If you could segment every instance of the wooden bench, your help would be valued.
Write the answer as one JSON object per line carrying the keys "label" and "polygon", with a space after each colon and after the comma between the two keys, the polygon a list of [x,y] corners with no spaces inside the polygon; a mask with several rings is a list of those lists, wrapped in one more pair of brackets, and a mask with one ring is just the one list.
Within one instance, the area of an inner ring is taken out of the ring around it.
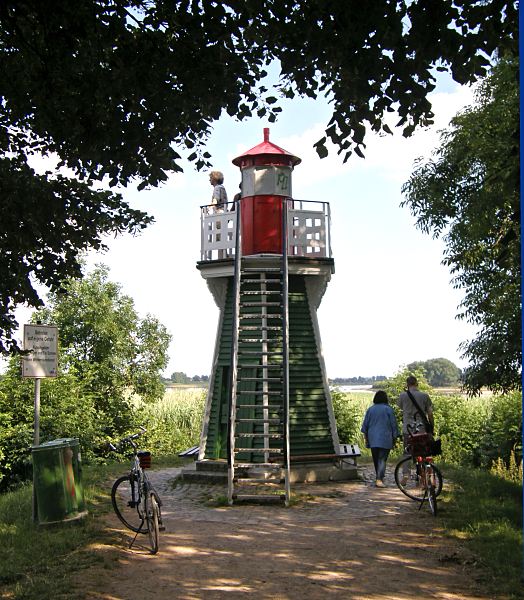
{"label": "wooden bench", "polygon": [[357,444],[349,443],[339,444],[339,451],[338,456],[340,460],[340,463],[345,462],[346,459],[352,460],[352,463],[355,467],[357,464],[357,458],[361,456],[361,452],[359,447]]}
{"label": "wooden bench", "polygon": [[[361,456],[361,454],[358,444],[347,443],[339,445],[339,452],[335,454],[305,455],[290,456],[290,462],[319,459],[335,459],[340,465],[347,460],[351,460],[353,465],[357,465],[357,458]],[[197,445],[177,454],[180,458],[197,458],[199,453],[199,446]]]}
{"label": "wooden bench", "polygon": [[361,452],[359,447],[357,444],[349,443],[344,444],[339,444],[339,451],[336,453],[308,455],[295,455],[290,457],[290,462],[310,461],[332,459],[341,467],[347,460],[351,460],[353,465],[356,466],[357,462],[357,458],[361,456]]}
{"label": "wooden bench", "polygon": [[197,445],[190,448],[179,453],[178,456],[182,458],[192,458],[196,459],[198,457],[199,451],[199,445]]}

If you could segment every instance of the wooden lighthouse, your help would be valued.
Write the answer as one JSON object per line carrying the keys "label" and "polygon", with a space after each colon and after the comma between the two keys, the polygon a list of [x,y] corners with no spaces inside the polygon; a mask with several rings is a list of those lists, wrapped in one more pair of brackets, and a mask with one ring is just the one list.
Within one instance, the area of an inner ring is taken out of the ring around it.
{"label": "wooden lighthouse", "polygon": [[260,494],[289,500],[291,482],[304,478],[314,465],[319,470],[323,465],[331,480],[339,453],[339,442],[323,357],[316,312],[335,267],[330,248],[330,215],[328,203],[297,200],[292,197],[292,174],[300,159],[269,141],[269,129],[264,129],[264,141],[232,161],[241,171],[241,198],[226,210],[214,213],[209,207],[202,207],[202,236],[201,259],[197,266],[206,281],[220,312],[210,383],[201,437],[198,462],[228,463],[228,501]]}

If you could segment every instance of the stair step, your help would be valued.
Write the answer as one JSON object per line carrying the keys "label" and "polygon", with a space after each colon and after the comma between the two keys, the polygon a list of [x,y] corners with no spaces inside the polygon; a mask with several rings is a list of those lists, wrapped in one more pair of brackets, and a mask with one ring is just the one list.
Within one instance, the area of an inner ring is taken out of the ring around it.
{"label": "stair step", "polygon": [[239,383],[240,381],[245,382],[270,382],[281,383],[283,382],[282,378],[276,377],[240,377],[237,380]]}
{"label": "stair step", "polygon": [[279,405],[257,405],[241,404],[237,404],[236,407],[238,409],[247,409],[264,410],[268,410],[272,412],[277,411],[281,411],[283,406]]}
{"label": "stair step", "polygon": [[[277,267],[259,268],[261,267],[242,267],[241,269],[241,273],[251,273],[251,274],[255,273],[262,274],[260,275],[267,273],[281,273],[281,269]],[[274,256],[278,256],[280,255],[276,255]]]}
{"label": "stair step", "polygon": [[270,418],[266,419],[262,418],[237,418],[236,417],[235,422],[240,423],[259,423],[282,424],[282,420],[279,418]]}
{"label": "stair step", "polygon": [[281,295],[281,294],[280,290],[246,290],[241,292],[242,295]]}
{"label": "stair step", "polygon": [[282,434],[270,433],[237,433],[234,435],[238,438],[263,438],[280,439],[284,438]]}
{"label": "stair step", "polygon": [[271,314],[253,313],[248,313],[239,315],[239,320],[252,319],[260,319],[264,318],[269,320],[270,319],[282,319],[282,315],[278,314]]}
{"label": "stair step", "polygon": [[234,449],[234,453],[244,453],[242,452],[251,453],[263,453],[278,454],[282,454],[283,450],[280,448],[272,448],[268,447],[258,448],[260,447],[254,448],[244,448],[238,447]]}
{"label": "stair step", "polygon": [[271,351],[251,350],[239,350],[238,353],[240,355],[244,355],[265,356],[273,356],[273,355],[277,356],[282,356],[284,352],[280,351]]}
{"label": "stair step", "polygon": [[239,478],[234,477],[233,482],[241,485],[244,484],[258,484],[256,483],[265,484],[282,484],[286,481],[283,477],[273,478],[248,477],[243,477]]}
{"label": "stair step", "polygon": [[282,339],[280,338],[239,338],[239,343],[282,343]]}
{"label": "stair step", "polygon": [[243,307],[265,307],[269,306],[274,307],[282,307],[282,303],[280,302],[262,301],[255,301],[251,302],[247,301],[248,302],[240,302],[240,306]]}
{"label": "stair step", "polygon": [[244,469],[264,469],[264,471],[276,471],[282,469],[282,465],[278,463],[273,462],[269,463],[264,463],[242,462],[237,463],[233,463],[235,468]]}
{"label": "stair step", "polygon": [[238,328],[240,332],[245,331],[277,331],[282,332],[282,327],[278,326],[263,326],[249,325],[245,325]]}
{"label": "stair step", "polygon": [[255,364],[239,364],[238,363],[237,368],[244,368],[248,369],[259,368],[264,368],[276,369],[274,368],[282,369],[282,365],[281,363],[277,364],[272,363],[263,365],[257,363]]}
{"label": "stair step", "polygon": [[[240,395],[266,395],[270,396],[281,395],[281,391],[259,391],[261,390],[254,391],[238,390],[237,392],[237,396]],[[241,405],[245,407],[249,406],[254,407],[251,405]],[[260,406],[260,408],[266,408],[268,407]]]}
{"label": "stair step", "polygon": [[233,499],[240,501],[254,501],[277,502],[285,502],[285,494],[284,493],[280,494],[269,495],[265,494],[233,494]]}
{"label": "stair step", "polygon": [[246,285],[261,284],[261,283],[266,284],[272,284],[281,285],[281,282],[282,283],[280,278],[268,278],[270,279],[265,278],[253,279],[243,278],[240,280],[241,286]]}

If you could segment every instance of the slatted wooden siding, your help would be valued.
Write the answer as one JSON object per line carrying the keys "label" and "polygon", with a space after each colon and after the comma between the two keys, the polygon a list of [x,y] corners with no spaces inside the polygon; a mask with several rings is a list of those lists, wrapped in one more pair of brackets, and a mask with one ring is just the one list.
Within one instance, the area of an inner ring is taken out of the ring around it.
{"label": "slatted wooden siding", "polygon": [[[335,450],[329,420],[324,382],[320,364],[305,286],[304,276],[293,275],[289,279],[289,323],[290,345],[290,436],[291,456],[323,454],[333,454]],[[227,426],[229,415],[227,392],[231,346],[233,280],[231,279],[228,286],[216,371],[215,375],[205,454],[206,459],[226,458]],[[251,454],[249,460],[261,460],[256,454]],[[243,401],[249,402],[248,396],[243,396]],[[246,382],[245,386],[254,385]]]}
{"label": "slatted wooden siding", "polygon": [[326,393],[316,343],[305,286],[304,276],[290,276],[289,298],[290,362],[290,434],[291,456],[318,454],[331,454],[335,452],[328,414]]}

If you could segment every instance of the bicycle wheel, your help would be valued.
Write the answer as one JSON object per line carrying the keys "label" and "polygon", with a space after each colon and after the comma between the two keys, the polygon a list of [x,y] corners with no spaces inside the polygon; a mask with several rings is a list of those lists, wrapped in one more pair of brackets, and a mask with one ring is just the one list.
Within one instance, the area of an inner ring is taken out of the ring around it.
{"label": "bicycle wheel", "polygon": [[437,513],[437,500],[435,487],[433,483],[429,483],[427,492],[428,494],[428,501],[430,508],[431,512],[435,517]]}
{"label": "bicycle wheel", "polygon": [[435,494],[435,498],[438,497],[442,490],[443,484],[443,478],[441,472],[435,464],[431,463],[432,476],[431,479]]}
{"label": "bicycle wheel", "polygon": [[[416,501],[422,502],[427,497],[426,492],[424,479],[421,475],[421,466],[414,461],[411,456],[403,458],[396,466],[394,475],[397,486],[406,496]],[[442,477],[439,470],[433,465],[435,477],[435,497],[440,494],[442,487]]]}
{"label": "bicycle wheel", "polygon": [[140,505],[140,499],[137,479],[129,475],[125,475],[116,480],[113,485],[111,493],[111,499],[114,511],[118,518],[126,527],[135,532],[147,533],[147,529],[145,524]]}
{"label": "bicycle wheel", "polygon": [[159,545],[159,509],[157,501],[153,492],[149,492],[146,498],[146,515],[147,527],[151,548],[151,553],[155,555],[158,551]]}

